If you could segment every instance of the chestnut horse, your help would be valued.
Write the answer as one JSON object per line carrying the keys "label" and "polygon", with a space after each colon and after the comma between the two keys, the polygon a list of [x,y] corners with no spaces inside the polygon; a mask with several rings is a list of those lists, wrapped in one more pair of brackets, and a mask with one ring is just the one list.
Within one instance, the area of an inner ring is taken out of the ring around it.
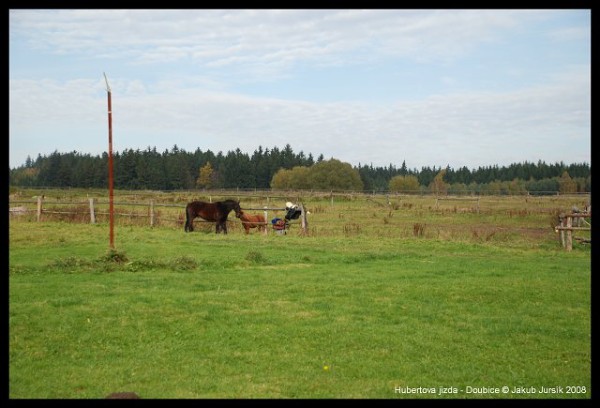
{"label": "chestnut horse", "polygon": [[194,230],[193,221],[196,217],[200,217],[207,221],[212,221],[216,222],[216,233],[224,232],[222,233],[227,234],[227,229],[226,222],[229,214],[233,209],[235,212],[237,217],[239,218],[241,210],[239,203],[239,201],[229,199],[224,201],[219,201],[212,203],[201,201],[194,201],[187,204],[186,209],[186,221],[184,229],[186,232]]}
{"label": "chestnut horse", "polygon": [[245,230],[245,234],[249,234],[250,228],[256,228],[260,231],[265,231],[265,219],[263,215],[259,214],[247,214],[242,211],[239,212],[239,217]]}

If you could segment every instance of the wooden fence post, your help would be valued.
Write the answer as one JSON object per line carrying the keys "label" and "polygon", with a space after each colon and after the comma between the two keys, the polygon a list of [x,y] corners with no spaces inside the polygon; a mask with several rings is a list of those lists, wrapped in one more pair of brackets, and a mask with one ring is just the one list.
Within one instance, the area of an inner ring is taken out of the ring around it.
{"label": "wooden fence post", "polygon": [[95,219],[94,198],[89,198],[90,216],[90,222],[91,224],[95,224],[96,220]]}
{"label": "wooden fence post", "polygon": [[301,223],[302,233],[303,235],[307,235],[308,233],[308,223],[306,215],[305,209],[302,203],[300,203],[299,208],[300,206],[301,214]]}
{"label": "wooden fence post", "polygon": [[[559,233],[560,237],[561,246],[564,248],[566,247],[565,236],[565,230],[563,229],[561,229]],[[560,218],[560,227],[565,227],[566,225],[565,215],[561,213]]]}
{"label": "wooden fence post", "polygon": [[264,217],[265,221],[264,230],[264,234],[267,235],[268,233],[267,222],[268,224],[268,213],[267,208],[269,208],[265,206],[264,209]]}
{"label": "wooden fence post", "polygon": [[571,231],[572,223],[572,217],[569,215],[567,215],[567,232],[566,247],[567,251],[571,251],[572,249],[572,229]]}
{"label": "wooden fence post", "polygon": [[573,236],[573,231],[591,231],[591,227],[583,227],[576,225],[579,223],[579,219],[583,219],[583,217],[591,217],[591,212],[589,213],[577,213],[569,214],[561,213],[559,216],[559,225],[555,229],[559,234],[561,245],[568,251],[572,251],[573,247],[573,239],[586,243],[591,243],[591,239],[587,239]]}
{"label": "wooden fence post", "polygon": [[149,209],[150,213],[150,226],[153,227],[154,225],[154,209],[153,200],[150,200],[150,205]]}
{"label": "wooden fence post", "polygon": [[37,196],[37,220],[38,222],[41,220],[42,206],[42,197]]}

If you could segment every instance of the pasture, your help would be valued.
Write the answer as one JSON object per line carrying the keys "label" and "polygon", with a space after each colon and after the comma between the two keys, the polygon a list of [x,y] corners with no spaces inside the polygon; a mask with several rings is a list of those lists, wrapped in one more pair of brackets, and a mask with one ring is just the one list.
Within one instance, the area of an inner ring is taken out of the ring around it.
{"label": "pasture", "polygon": [[[431,197],[392,197],[389,204],[381,197],[334,196],[285,197],[292,201],[302,200],[309,214],[309,234],[301,237],[297,223],[286,236],[253,232],[245,234],[240,221],[230,214],[229,235],[214,234],[214,224],[197,225],[197,232],[184,233],[180,207],[163,207],[153,228],[138,217],[118,217],[116,231],[116,251],[108,251],[108,225],[101,216],[96,223],[45,215],[39,223],[30,216],[12,217],[9,223],[9,398],[102,398],[113,392],[132,391],[144,398],[359,398],[382,399],[431,398],[558,398],[591,398],[591,246],[575,244],[572,253],[563,250],[551,225],[557,212],[584,205],[588,197],[489,197],[476,202],[437,202]],[[263,207],[276,201],[241,196],[241,208]],[[180,204],[199,196],[171,194],[154,199]]]}

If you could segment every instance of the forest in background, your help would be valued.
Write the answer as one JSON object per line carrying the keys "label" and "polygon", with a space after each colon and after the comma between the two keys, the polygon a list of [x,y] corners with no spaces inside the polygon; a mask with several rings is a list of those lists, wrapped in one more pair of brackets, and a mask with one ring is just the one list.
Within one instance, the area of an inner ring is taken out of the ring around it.
{"label": "forest in background", "polygon": [[[543,161],[516,163],[506,166],[491,165],[475,169],[442,167],[407,168],[404,160],[399,167],[391,163],[386,167],[377,167],[367,164],[355,166],[344,164],[359,176],[360,180],[351,185],[337,184],[336,172],[338,167],[315,164],[342,163],[336,159],[326,160],[322,153],[315,159],[311,153],[295,152],[288,143],[284,148],[264,148],[260,146],[251,154],[242,152],[239,148],[233,151],[215,153],[209,150],[187,151],[176,146],[159,153],[156,148],[148,147],[144,150],[127,149],[113,154],[115,188],[127,190],[156,190],[160,191],[204,189],[259,189],[282,188],[274,184],[274,176],[283,170],[292,170],[297,173],[304,168],[320,167],[330,174],[305,181],[301,188],[319,190],[357,190],[377,192],[397,191],[416,192],[432,191],[453,194],[546,194],[591,192],[591,166],[586,163],[561,163],[548,164]],[[23,165],[9,170],[10,185],[17,187],[46,187],[105,188],[108,183],[108,154],[94,155],[74,151],[63,153],[56,151],[48,155],[39,154],[35,160],[29,157]],[[405,179],[411,183],[397,182]]]}

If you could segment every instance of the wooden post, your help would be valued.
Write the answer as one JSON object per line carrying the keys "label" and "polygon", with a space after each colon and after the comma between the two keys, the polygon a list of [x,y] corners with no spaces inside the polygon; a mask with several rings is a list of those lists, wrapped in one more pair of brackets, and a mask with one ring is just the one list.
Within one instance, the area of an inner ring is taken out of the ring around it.
{"label": "wooden post", "polygon": [[561,213],[559,216],[559,224],[554,230],[560,233],[560,241],[562,246],[568,251],[572,251],[573,239],[578,240],[582,242],[591,243],[591,241],[583,238],[573,237],[573,231],[590,231],[592,227],[586,227],[574,226],[578,223],[573,220],[591,216],[591,213],[579,213],[567,214]]}
{"label": "wooden post", "polygon": [[308,233],[308,223],[305,209],[302,203],[299,204],[299,205],[301,212],[301,221],[302,235],[307,235]]}
{"label": "wooden post", "polygon": [[572,249],[572,229],[571,231],[572,223],[572,217],[569,215],[567,215],[567,226],[566,243],[566,247],[567,251],[571,251]]}
{"label": "wooden post", "polygon": [[[264,207],[264,215],[265,223],[269,222],[268,221],[268,214],[267,207]],[[264,234],[266,235],[268,234],[268,230],[267,225],[269,224],[265,224],[264,227]]]}
{"label": "wooden post", "polygon": [[150,200],[150,209],[149,207],[150,215],[150,226],[153,227],[154,225],[154,213],[153,204],[153,200]]}
{"label": "wooden post", "polygon": [[42,208],[42,197],[37,196],[37,220],[38,222],[41,220]]}
{"label": "wooden post", "polygon": [[95,219],[94,198],[89,198],[90,216],[90,222],[91,224],[95,224],[96,220]]}
{"label": "wooden post", "polygon": [[[565,230],[563,229],[561,229],[559,235],[560,233],[560,239],[561,245],[564,249],[566,247],[565,236]],[[560,225],[561,227],[565,227],[566,225],[566,221],[563,213],[560,216]]]}

